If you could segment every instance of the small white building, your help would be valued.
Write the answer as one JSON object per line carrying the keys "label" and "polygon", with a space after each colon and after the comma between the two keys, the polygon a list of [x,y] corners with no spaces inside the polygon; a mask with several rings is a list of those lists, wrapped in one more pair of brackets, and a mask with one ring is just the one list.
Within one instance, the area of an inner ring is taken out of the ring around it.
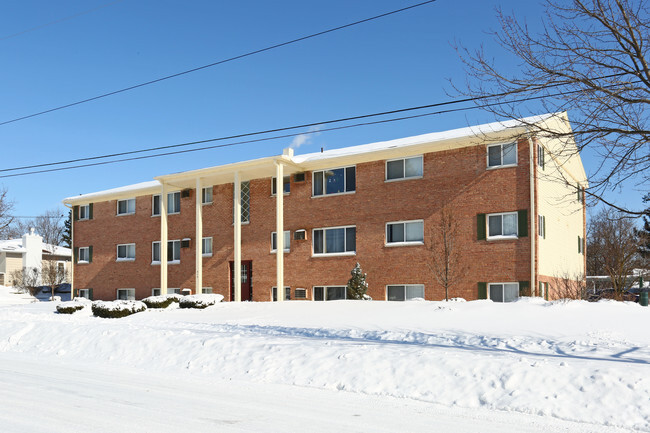
{"label": "small white building", "polygon": [[43,261],[56,261],[58,266],[67,272],[70,272],[71,256],[71,249],[59,246],[43,243],[41,235],[36,234],[32,228],[30,233],[23,235],[21,239],[0,240],[0,285],[10,286],[14,284],[11,276],[14,271],[32,268],[42,269],[42,265]]}

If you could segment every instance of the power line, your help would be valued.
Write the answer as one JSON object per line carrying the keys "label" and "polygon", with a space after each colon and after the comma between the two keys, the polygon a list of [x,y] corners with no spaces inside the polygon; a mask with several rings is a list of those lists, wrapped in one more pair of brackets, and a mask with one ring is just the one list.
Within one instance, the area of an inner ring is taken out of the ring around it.
{"label": "power line", "polygon": [[97,7],[80,12],[66,17],[62,18],[37,26],[9,35],[0,38],[0,42],[1,41],[16,37],[32,31],[39,30],[46,27],[66,21],[77,17],[83,15],[93,12],[111,5],[117,3],[124,1],[125,0],[115,0],[108,3],[103,4]]}
{"label": "power line", "polygon": [[[228,140],[292,130],[337,123],[406,112],[470,102],[474,102],[512,95],[508,91],[503,93],[445,101],[436,103],[367,114],[296,125],[215,138],[135,150],[67,160],[0,169],[0,173],[5,172],[22,170],[75,163],[79,162],[110,158],[182,147],[211,142]],[[556,83],[548,86],[532,88],[525,91],[529,92],[563,86],[567,83]],[[561,92],[555,94],[547,95],[542,97],[553,97],[577,92]],[[618,73],[596,78],[601,79],[610,78],[622,75]],[[527,99],[519,99],[514,102],[520,102],[528,100],[540,99],[540,97],[531,97]],[[419,116],[398,119],[403,120]],[[292,134],[280,138],[295,136]],[[437,112],[434,114],[441,114],[444,112]],[[2,178],[11,176],[0,176]]]}
{"label": "power line", "polygon": [[[455,112],[486,108],[499,105],[517,103],[554,97],[582,92],[582,89],[568,92],[558,92],[554,94],[527,97],[506,101],[502,101],[473,106],[456,108],[389,119],[379,120],[310,131],[259,138],[255,139],[215,145],[191,149],[187,149],[148,155],[105,161],[55,168],[3,175],[0,178],[6,178],[83,168],[153,158],[201,151],[233,146],[273,140],[323,132],[380,124]],[[420,109],[424,107],[429,107],[484,99],[496,95],[491,95],[480,98],[466,98],[462,100],[441,103],[390,111],[385,113],[394,113]],[[377,113],[338,120],[309,124],[311,126],[327,123],[341,122],[346,120],[366,118],[379,115],[383,113]],[[199,141],[194,143],[205,143],[223,140],[223,137]],[[298,128],[290,127],[288,128],[279,128],[271,131],[280,131]],[[253,135],[258,133],[240,134],[234,137],[241,137]],[[176,147],[181,145],[170,145],[162,148]],[[95,159],[100,157],[87,158]]]}
{"label": "power line", "polygon": [[152,80],[96,96],[53,108],[39,112],[5,121],[0,122],[0,126],[16,122],[49,113],[118,94],[170,79],[174,78],[219,65],[251,56],[285,46],[347,28],[364,23],[412,9],[435,2],[436,0],[428,0],[423,2],[402,8],[350,23],[280,43],[232,57],[194,68],[177,73]]}

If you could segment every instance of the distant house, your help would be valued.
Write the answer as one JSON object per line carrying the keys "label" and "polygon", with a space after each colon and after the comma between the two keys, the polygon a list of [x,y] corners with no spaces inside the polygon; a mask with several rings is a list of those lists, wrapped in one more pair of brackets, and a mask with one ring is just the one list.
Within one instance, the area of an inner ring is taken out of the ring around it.
{"label": "distant house", "polygon": [[0,240],[0,285],[10,286],[13,285],[12,274],[14,271],[34,268],[42,269],[43,261],[55,261],[57,265],[67,272],[71,271],[71,249],[59,246],[43,243],[41,235],[36,234],[32,228],[30,233],[23,235],[21,239]]}

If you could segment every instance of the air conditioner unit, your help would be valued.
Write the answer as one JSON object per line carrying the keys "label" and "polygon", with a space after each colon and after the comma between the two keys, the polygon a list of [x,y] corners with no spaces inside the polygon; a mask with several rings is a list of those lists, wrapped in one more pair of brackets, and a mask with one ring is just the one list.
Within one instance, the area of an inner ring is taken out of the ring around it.
{"label": "air conditioner unit", "polygon": [[185,189],[181,191],[181,197],[183,198],[187,198],[191,196],[191,189]]}
{"label": "air conditioner unit", "polygon": [[305,174],[304,172],[294,173],[294,181],[295,183],[300,182],[304,182],[305,180]]}
{"label": "air conditioner unit", "polygon": [[185,238],[181,240],[181,248],[189,248],[190,246],[191,239],[189,238]]}
{"label": "air conditioner unit", "polygon": [[305,240],[306,238],[306,230],[304,229],[300,229],[295,231],[294,232],[294,240]]}

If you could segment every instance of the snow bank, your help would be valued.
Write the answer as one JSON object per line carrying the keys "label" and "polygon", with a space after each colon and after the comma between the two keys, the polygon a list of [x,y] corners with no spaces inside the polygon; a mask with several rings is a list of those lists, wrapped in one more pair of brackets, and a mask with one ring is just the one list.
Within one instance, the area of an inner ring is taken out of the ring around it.
{"label": "snow bank", "polygon": [[7,305],[25,304],[28,303],[38,302],[39,301],[28,293],[23,293],[14,287],[0,286],[0,306]]}
{"label": "snow bank", "polygon": [[256,303],[219,303],[205,310],[177,309],[150,311],[110,322],[83,315],[56,315],[50,303],[0,308],[0,352],[22,352],[71,365],[80,362],[99,371],[109,365],[131,371],[149,371],[175,377],[208,378],[291,385],[418,400],[458,408],[476,408],[518,412],[594,424],[598,426],[617,426],[650,432],[650,309],[629,303],[549,302],[525,299],[511,304],[498,304],[487,301],[457,302],[399,302],[357,301]]}

